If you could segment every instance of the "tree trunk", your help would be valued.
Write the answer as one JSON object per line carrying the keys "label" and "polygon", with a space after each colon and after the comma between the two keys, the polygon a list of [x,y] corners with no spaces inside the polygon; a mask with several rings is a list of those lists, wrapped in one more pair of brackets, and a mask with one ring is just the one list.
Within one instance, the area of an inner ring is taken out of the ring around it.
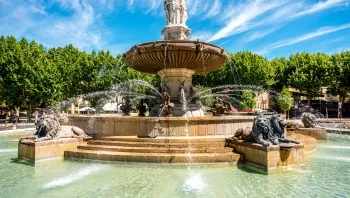
{"label": "tree trunk", "polygon": [[32,113],[32,107],[30,101],[27,106],[27,120],[30,124],[31,123]]}

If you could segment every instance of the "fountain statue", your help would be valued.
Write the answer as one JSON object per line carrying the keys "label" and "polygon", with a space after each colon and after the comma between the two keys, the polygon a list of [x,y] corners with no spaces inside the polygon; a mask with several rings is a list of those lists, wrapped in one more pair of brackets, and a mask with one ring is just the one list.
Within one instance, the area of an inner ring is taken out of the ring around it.
{"label": "fountain statue", "polygon": [[54,111],[50,110],[43,113],[38,120],[36,124],[36,132],[33,136],[27,137],[21,139],[20,142],[27,142],[29,141],[38,142],[56,139],[65,138],[80,138],[89,139],[90,137],[86,135],[84,131],[80,128],[79,127],[64,125],[68,123],[68,117],[66,114],[62,113],[55,113]]}
{"label": "fountain statue", "polygon": [[147,106],[144,104],[144,100],[142,98],[139,104],[138,103],[137,109],[139,112],[138,116],[143,117],[147,116],[146,115],[147,110]]}
{"label": "fountain statue", "polygon": [[[209,43],[187,40],[191,30],[186,26],[187,16],[187,9],[185,0],[164,0],[164,8],[166,20],[166,26],[162,32],[164,36],[164,41],[158,41],[145,43],[135,46],[125,53],[126,62],[129,67],[142,72],[153,74],[159,74],[161,78],[161,90],[166,92],[171,97],[171,101],[174,105],[171,111],[172,115],[178,117],[188,116],[193,117],[204,116],[204,112],[197,98],[192,98],[195,95],[192,83],[192,76],[195,74],[202,74],[214,71],[220,69],[228,58],[228,55],[225,50]],[[162,105],[159,104],[150,109],[150,116],[157,116]],[[184,99],[188,100],[186,103],[186,108],[184,108]],[[193,100],[189,100],[191,97]]]}
{"label": "fountain statue", "polygon": [[190,33],[190,29],[188,29],[186,25],[187,17],[187,9],[185,0],[166,0],[164,3],[164,9],[166,17],[167,26],[162,32],[164,36],[165,40],[187,40]]}
{"label": "fountain statue", "polygon": [[299,144],[299,142],[297,141],[287,139],[285,135],[286,123],[279,114],[275,114],[270,117],[272,118],[267,118],[262,115],[257,116],[254,120],[252,129],[246,128],[248,129],[238,129],[234,137],[236,139],[241,139],[255,143],[261,144],[265,147],[269,147],[271,145],[277,145],[287,143]]}
{"label": "fountain statue", "polygon": [[216,97],[215,101],[214,101],[212,109],[213,115],[214,116],[221,116],[226,114],[230,114],[229,113],[231,109],[231,104],[228,102],[218,97]]}
{"label": "fountain statue", "polygon": [[166,117],[170,117],[172,116],[171,111],[174,106],[173,102],[172,104],[171,101],[171,96],[166,92],[164,92],[163,95],[163,101],[162,108],[163,112],[160,112],[164,114],[162,115]]}
{"label": "fountain statue", "polygon": [[129,97],[125,97],[124,100],[124,101],[121,106],[120,109],[122,110],[123,114],[123,116],[130,116],[130,112],[132,109],[130,102],[130,101]]}
{"label": "fountain statue", "polygon": [[318,125],[316,121],[316,116],[314,114],[307,112],[306,112],[301,115],[301,116],[303,124],[305,128],[317,128],[318,126]]}

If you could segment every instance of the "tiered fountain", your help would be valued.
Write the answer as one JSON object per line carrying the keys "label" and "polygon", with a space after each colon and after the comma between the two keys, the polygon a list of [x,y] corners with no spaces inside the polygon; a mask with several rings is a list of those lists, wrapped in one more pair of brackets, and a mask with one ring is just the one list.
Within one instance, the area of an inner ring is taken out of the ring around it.
{"label": "tiered fountain", "polygon": [[[192,76],[195,74],[202,74],[217,70],[223,66],[228,57],[224,49],[208,43],[188,40],[191,30],[186,26],[187,14],[187,9],[184,0],[166,0],[164,4],[167,25],[163,30],[164,40],[145,43],[134,46],[129,51],[125,53],[126,63],[133,69],[143,72],[153,74],[159,74],[161,77],[161,88],[160,93],[164,96],[160,102],[150,109],[150,117],[124,117],[120,118],[112,117],[99,117],[95,119],[93,127],[87,127],[85,123],[91,118],[71,117],[72,124],[83,128],[88,134],[95,133],[99,136],[140,136],[144,137],[173,136],[211,136],[215,135],[228,136],[232,136],[238,128],[247,127],[251,127],[253,118],[241,117],[231,117],[225,116],[219,117],[205,116],[198,98],[196,98],[196,91],[192,84]],[[188,121],[190,127],[184,127]],[[164,106],[169,104],[169,110]]]}
{"label": "tiered fountain", "polygon": [[[161,75],[162,102],[152,108],[150,113],[152,117],[141,117],[121,116],[70,116],[70,125],[82,128],[68,127],[68,137],[82,137],[85,141],[87,137],[82,131],[96,139],[84,143],[74,140],[61,140],[57,134],[61,132],[58,127],[51,127],[53,133],[45,134],[38,140],[50,140],[40,143],[35,141],[40,136],[22,140],[19,145],[19,158],[36,160],[64,154],[65,158],[75,158],[108,161],[183,163],[192,162],[200,163],[249,161],[268,170],[276,169],[282,166],[302,166],[304,157],[304,145],[291,145],[298,142],[286,139],[284,135],[285,124],[279,116],[273,115],[274,119],[261,116],[256,119],[252,117],[225,116],[205,116],[192,84],[192,75],[205,73],[219,69],[229,57],[223,49],[211,44],[197,41],[188,41],[190,30],[186,25],[187,18],[185,0],[165,0],[164,8],[166,13],[167,25],[162,32],[166,40],[146,43],[134,46],[125,54],[126,62],[131,68],[143,72]],[[226,139],[237,135],[235,131],[243,131],[237,139]],[[47,115],[48,119],[58,122],[55,116]],[[128,105],[124,105],[125,115],[128,115]],[[45,131],[49,128],[45,125],[38,130]],[[249,138],[243,138],[246,132],[250,132]],[[243,130],[248,127],[252,128],[254,122],[253,130]],[[282,141],[290,144],[281,146]],[[222,114],[221,111],[216,111],[218,115]],[[305,141],[304,135],[301,142]],[[244,154],[244,160],[240,157]],[[224,145],[233,147],[228,148]],[[145,108],[139,108],[140,111]]]}
{"label": "tiered fountain", "polygon": [[[191,31],[186,25],[187,15],[185,1],[180,1],[177,5],[172,1],[165,1],[165,10],[167,21],[167,25],[162,32],[164,36],[164,41],[158,41],[141,44],[135,46],[126,53],[126,63],[132,68],[139,71],[152,74],[159,74],[161,77],[161,83],[162,93],[166,92],[170,95],[171,100],[174,104],[172,111],[172,116],[185,116],[192,117],[205,116],[198,101],[192,100],[195,95],[195,90],[192,84],[192,76],[195,74],[201,74],[210,72],[218,69],[223,66],[228,57],[224,49],[208,43],[188,40],[188,37]],[[160,109],[159,105],[151,110],[151,115],[156,116]],[[182,107],[187,100],[187,110]]]}
{"label": "tiered fountain", "polygon": [[[153,74],[159,74],[161,78],[161,92],[163,101],[151,108],[149,117],[97,117],[92,128],[86,127],[86,123],[90,118],[81,116],[71,117],[71,124],[83,128],[88,134],[97,133],[99,141],[90,141],[87,146],[80,146],[78,151],[66,152],[66,157],[113,160],[118,161],[159,162],[178,163],[191,161],[196,162],[237,162],[240,155],[233,153],[231,148],[225,148],[225,137],[231,137],[238,128],[252,126],[253,118],[239,117],[221,117],[205,116],[199,100],[195,98],[196,91],[192,84],[192,75],[207,73],[218,69],[223,66],[228,57],[224,49],[208,43],[188,40],[191,30],[186,26],[187,10],[184,0],[166,0],[164,4],[167,25],[163,30],[164,40],[145,43],[134,46],[125,54],[126,62],[130,68],[143,72]],[[127,153],[112,154],[111,151]],[[105,155],[95,151],[106,151]]]}

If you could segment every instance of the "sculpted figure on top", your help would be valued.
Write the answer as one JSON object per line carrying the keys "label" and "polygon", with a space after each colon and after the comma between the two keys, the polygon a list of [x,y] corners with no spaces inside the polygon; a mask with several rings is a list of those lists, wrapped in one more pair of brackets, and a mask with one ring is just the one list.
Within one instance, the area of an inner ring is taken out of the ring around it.
{"label": "sculpted figure on top", "polygon": [[164,4],[164,8],[166,16],[167,21],[167,25],[172,25],[179,24],[185,25],[187,20],[187,9],[185,0],[165,0]]}

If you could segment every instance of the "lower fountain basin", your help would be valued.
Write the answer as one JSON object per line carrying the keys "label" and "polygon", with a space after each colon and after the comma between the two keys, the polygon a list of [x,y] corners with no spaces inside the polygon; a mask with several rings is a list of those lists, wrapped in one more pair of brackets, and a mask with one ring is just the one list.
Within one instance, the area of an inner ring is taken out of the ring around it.
{"label": "lower fountain basin", "polygon": [[228,55],[224,49],[208,43],[196,41],[176,40],[167,40],[165,41],[158,41],[141,44],[135,46],[125,53],[126,61],[129,67],[142,72],[156,74],[161,70],[167,68],[186,68],[195,71],[195,74],[207,73],[218,69],[223,66],[228,57]]}
{"label": "lower fountain basin", "polygon": [[[211,116],[199,117],[190,117],[186,119],[185,117],[134,117],[112,116],[69,116],[70,125],[80,127],[90,136],[96,137],[115,136],[135,136],[146,137],[169,136],[222,136],[231,137],[240,128],[252,127],[254,118],[249,116],[231,116],[215,117]],[[188,135],[186,132],[188,128]]]}

